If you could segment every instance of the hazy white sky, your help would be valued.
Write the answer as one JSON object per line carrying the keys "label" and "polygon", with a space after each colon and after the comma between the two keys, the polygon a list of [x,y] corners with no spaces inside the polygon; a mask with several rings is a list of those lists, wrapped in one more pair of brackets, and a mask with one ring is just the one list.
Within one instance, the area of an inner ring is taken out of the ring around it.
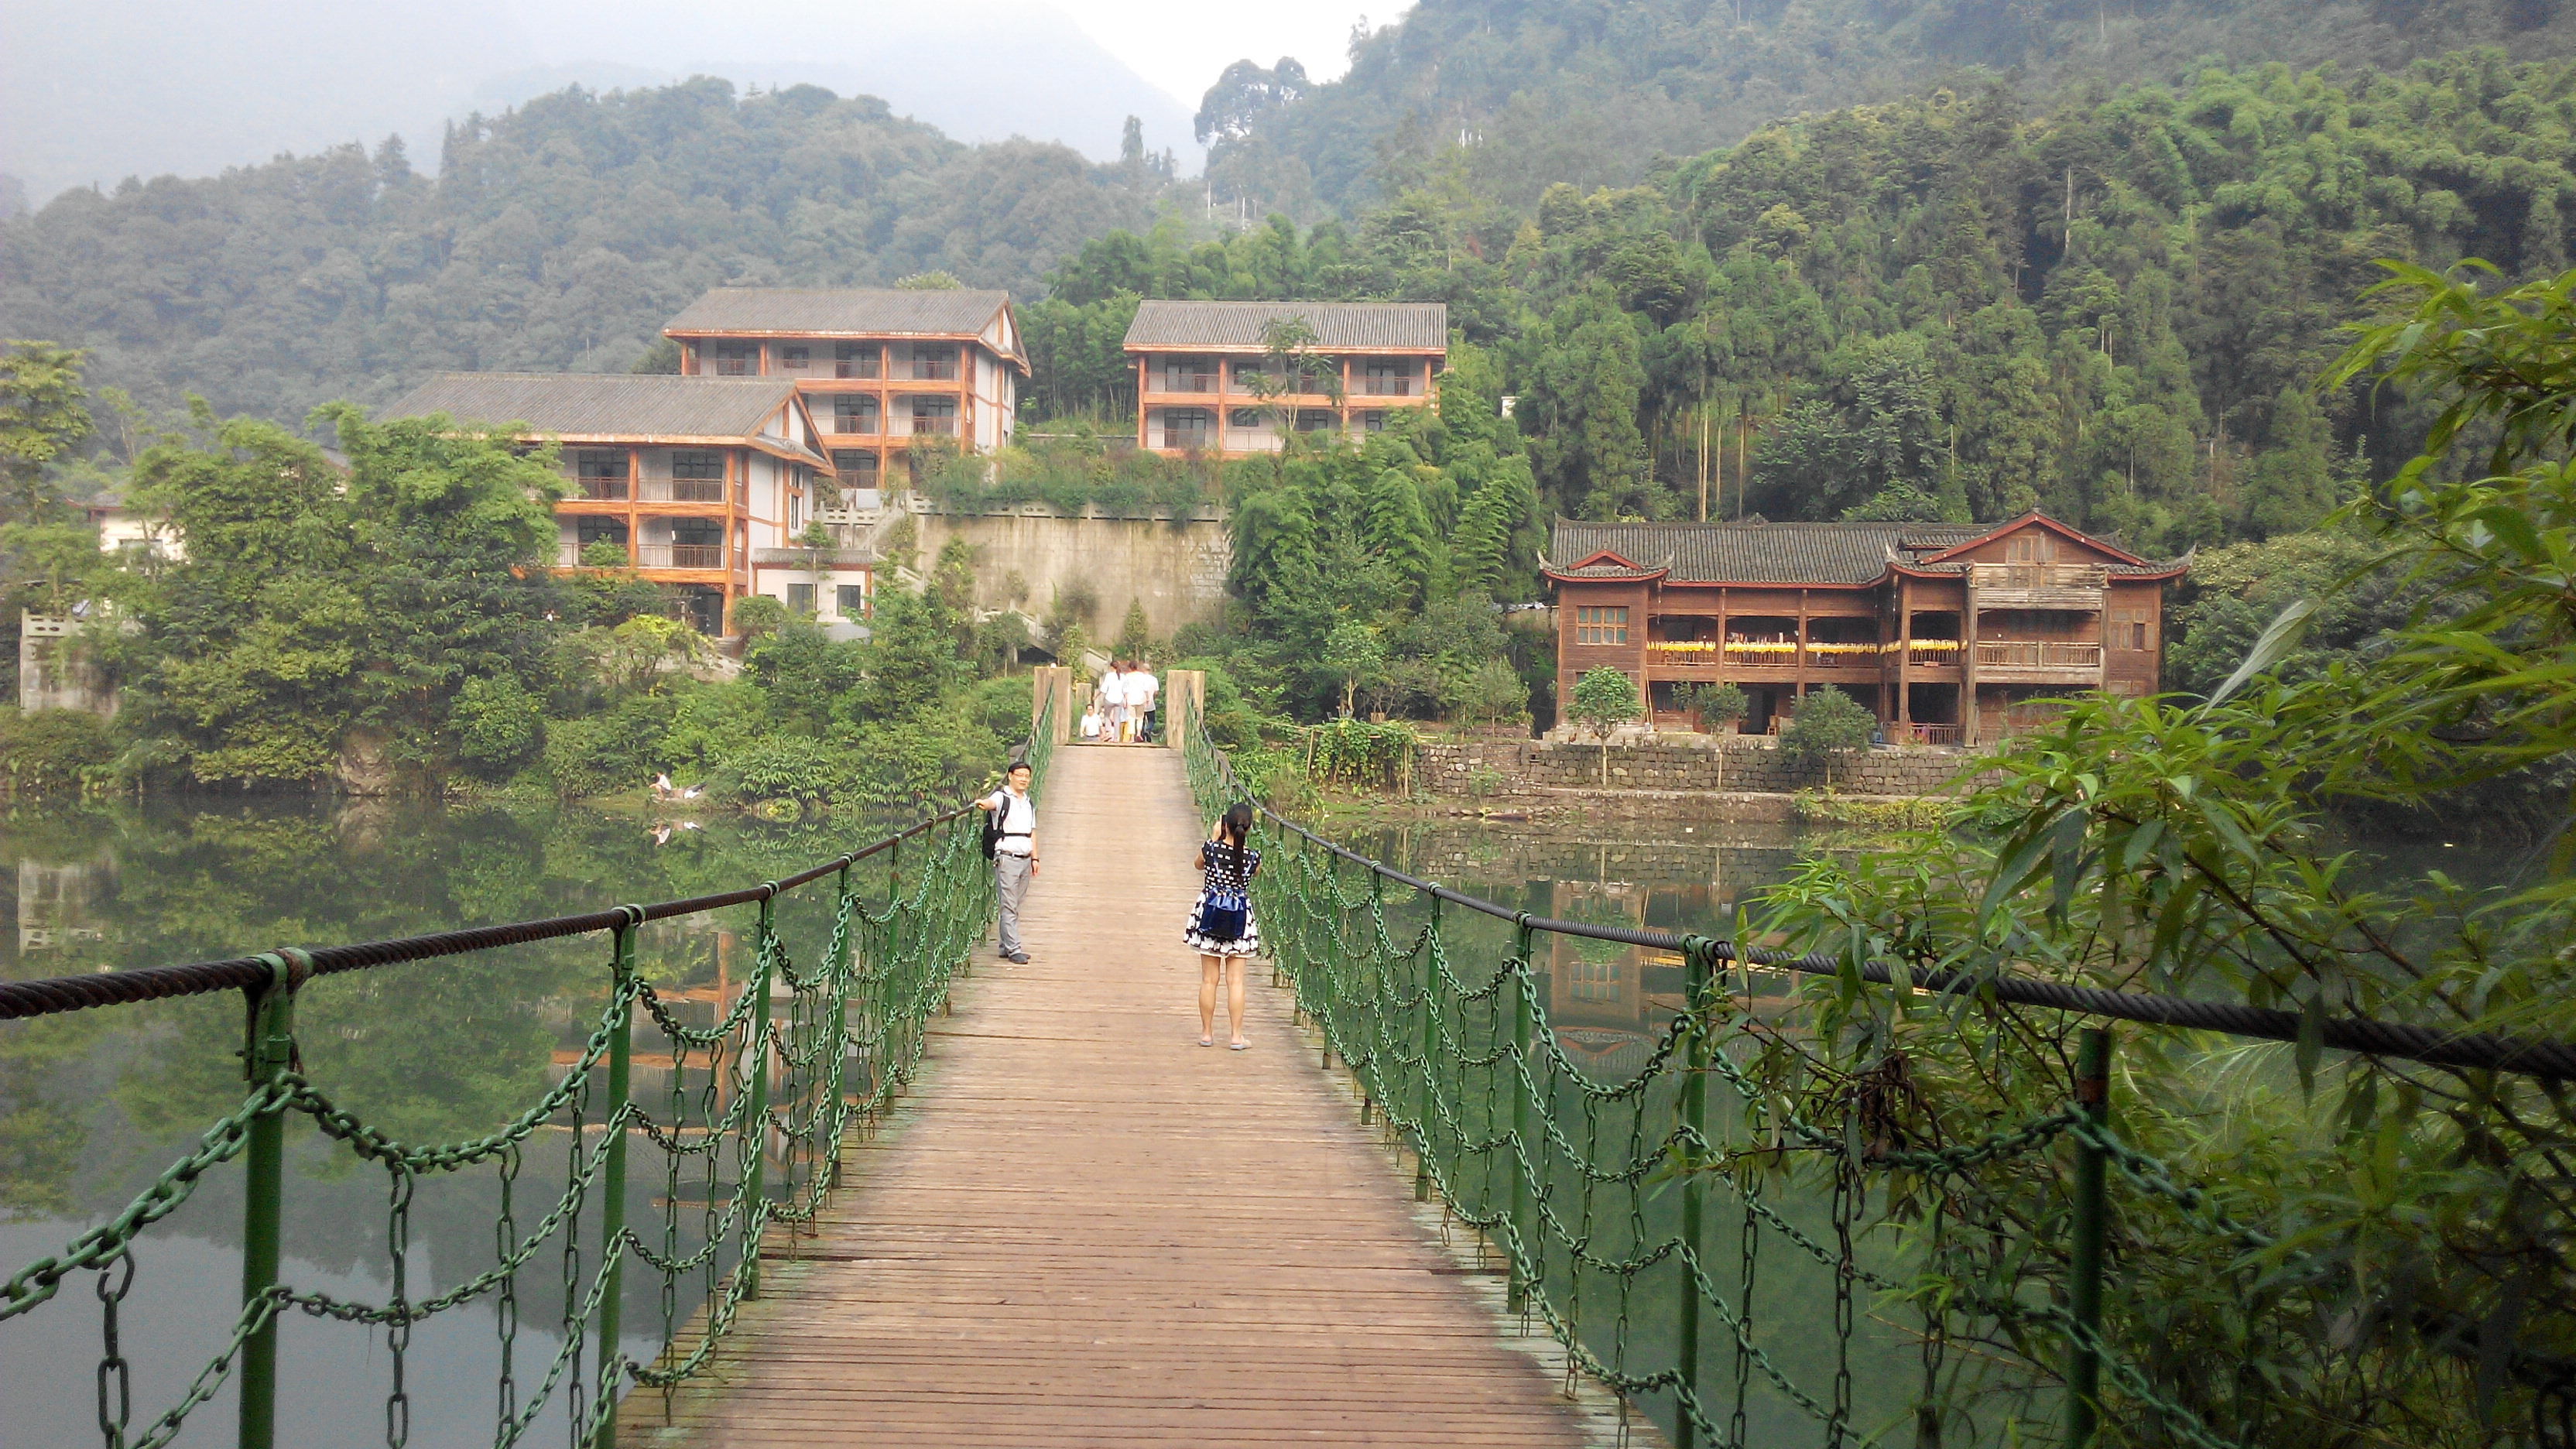
{"label": "hazy white sky", "polygon": [[1234,60],[1250,58],[1267,67],[1282,56],[1295,56],[1316,80],[1336,78],[1347,69],[1347,43],[1353,25],[1365,16],[1372,27],[1391,23],[1410,7],[1409,0],[1380,0],[1374,5],[1355,4],[1350,0],[1310,0],[1306,3],[1258,4],[1227,0],[1211,5],[1199,0],[1050,0],[1088,35],[1156,86],[1195,111],[1204,92]]}

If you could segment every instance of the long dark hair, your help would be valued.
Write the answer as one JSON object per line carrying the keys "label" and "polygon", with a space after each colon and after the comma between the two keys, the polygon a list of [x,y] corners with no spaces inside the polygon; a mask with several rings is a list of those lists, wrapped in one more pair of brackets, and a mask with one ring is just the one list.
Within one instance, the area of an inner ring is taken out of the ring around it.
{"label": "long dark hair", "polygon": [[1231,851],[1230,864],[1237,881],[1244,879],[1246,867],[1246,843],[1253,818],[1253,808],[1249,802],[1238,801],[1227,809],[1220,818],[1220,837]]}

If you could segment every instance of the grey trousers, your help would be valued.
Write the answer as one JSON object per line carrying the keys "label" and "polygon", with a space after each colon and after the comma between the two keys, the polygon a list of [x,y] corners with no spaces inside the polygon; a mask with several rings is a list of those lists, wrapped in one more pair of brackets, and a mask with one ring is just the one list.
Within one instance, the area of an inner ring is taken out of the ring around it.
{"label": "grey trousers", "polygon": [[1001,853],[994,858],[996,888],[999,903],[998,922],[998,948],[1002,955],[1018,954],[1023,948],[1019,930],[1019,912],[1032,878],[1032,860],[1029,856]]}

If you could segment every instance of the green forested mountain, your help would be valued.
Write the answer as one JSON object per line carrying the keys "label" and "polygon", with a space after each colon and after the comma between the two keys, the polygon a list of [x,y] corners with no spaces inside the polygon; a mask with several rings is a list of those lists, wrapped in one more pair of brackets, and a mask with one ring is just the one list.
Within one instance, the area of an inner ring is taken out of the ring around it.
{"label": "green forested mountain", "polygon": [[966,147],[867,98],[841,100],[814,86],[738,97],[726,82],[702,78],[682,85],[599,95],[571,89],[450,132],[437,178],[416,173],[398,142],[366,154],[354,146],[194,180],[130,181],[107,194],[76,191],[0,228],[0,335],[57,339],[93,350],[89,378],[164,406],[193,391],[229,412],[292,420],[333,397],[380,403],[436,369],[623,369],[653,340],[662,321],[715,284],[881,284],[928,269],[1027,295],[1055,259],[1111,227],[1145,225],[1168,178],[1136,151],[1126,164],[1096,166],[1065,146],[1022,142]]}
{"label": "green forested mountain", "polygon": [[1784,117],[1891,98],[1975,70],[2009,80],[2024,97],[2044,97],[2077,82],[2179,81],[2203,66],[2282,62],[2301,70],[2331,64],[2354,76],[2469,47],[2500,47],[2522,60],[2576,51],[2576,15],[2560,0],[1784,0],[1423,0],[1402,19],[1354,41],[1348,75],[1331,83],[1310,85],[1301,66],[1238,63],[1208,93],[1197,122],[1219,194],[1310,218],[1321,209],[1349,210],[1420,181],[1435,158],[1464,142],[1462,163],[1477,190],[1528,206],[1547,184],[1612,185],[1636,181],[1657,156],[1686,156],[1733,142]]}
{"label": "green forested mountain", "polygon": [[1387,297],[1438,300],[1499,372],[1547,505],[1572,516],[1679,516],[1696,510],[1704,465],[1717,511],[1758,510],[1774,517],[2006,517],[2034,506],[2155,550],[2270,535],[2312,523],[2361,475],[2413,454],[2421,428],[2398,395],[2310,390],[2386,256],[2442,266],[2475,256],[2521,276],[2566,268],[2565,216],[2576,203],[2576,66],[2478,51],[2343,81],[2275,66],[2203,73],[2186,87],[2074,88],[2034,116],[2005,84],[1947,88],[1765,127],[1735,147],[1660,166],[1646,185],[1586,192],[1560,182],[1526,211],[1477,181],[1474,148],[1451,148],[1390,202],[1300,233],[1283,218],[1223,244],[1123,235],[1092,244],[1059,271],[1029,330],[1062,405],[1122,406],[1111,354],[1135,295]]}

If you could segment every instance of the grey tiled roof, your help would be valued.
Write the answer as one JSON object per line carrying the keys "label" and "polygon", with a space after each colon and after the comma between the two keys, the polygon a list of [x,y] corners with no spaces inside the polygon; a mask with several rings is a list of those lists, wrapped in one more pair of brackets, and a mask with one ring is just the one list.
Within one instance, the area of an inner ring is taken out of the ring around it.
{"label": "grey tiled roof", "polygon": [[1604,550],[1653,570],[1669,567],[1671,580],[1679,582],[1731,581],[1794,584],[1867,584],[1884,576],[1892,557],[1911,563],[1915,555],[1951,547],[1990,532],[1985,527],[1926,524],[1859,523],[1600,523],[1558,519],[1547,556],[1555,572],[1581,577],[1634,577],[1630,571],[1612,568],[1600,573],[1575,566]]}
{"label": "grey tiled roof", "polygon": [[[1731,582],[1806,585],[1861,585],[1881,580],[1892,562],[1927,573],[1963,573],[1965,562],[1925,563],[1924,557],[1994,534],[2002,525],[1807,522],[1689,523],[1603,523],[1558,519],[1546,558],[1551,572],[1561,577],[1620,582],[1664,574],[1673,582]],[[2111,560],[2107,570],[2113,577],[2159,577],[2187,566],[2186,559],[2132,564]],[[1640,567],[1630,568],[1607,562],[1586,567],[1583,562],[1607,551]]]}
{"label": "grey tiled roof", "polygon": [[1148,300],[1141,304],[1124,340],[1128,349],[1257,349],[1264,346],[1264,327],[1275,319],[1302,317],[1318,336],[1317,347],[1324,350],[1386,349],[1446,354],[1448,332],[1446,305],[1441,303],[1360,303],[1309,301],[1214,301]]}
{"label": "grey tiled roof", "polygon": [[[614,374],[448,373],[433,376],[384,410],[385,419],[414,418],[442,412],[462,422],[523,424],[541,436],[645,440],[683,438],[752,440],[769,417],[796,394],[796,384],[789,378],[723,378]],[[775,438],[767,442],[826,466],[819,456]]]}
{"label": "grey tiled roof", "polygon": [[982,290],[719,288],[708,292],[666,324],[665,332],[867,336],[904,335],[973,337],[981,334],[1010,299],[1006,291]]}

